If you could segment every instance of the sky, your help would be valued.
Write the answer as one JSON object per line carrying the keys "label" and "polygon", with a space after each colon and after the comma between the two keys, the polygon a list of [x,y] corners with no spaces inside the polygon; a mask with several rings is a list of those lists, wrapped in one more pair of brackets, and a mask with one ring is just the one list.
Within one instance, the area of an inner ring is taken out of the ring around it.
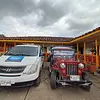
{"label": "sky", "polygon": [[64,37],[76,37],[81,35],[96,28],[100,26],[100,0],[0,0],[0,34],[4,34],[6,36],[45,36]]}

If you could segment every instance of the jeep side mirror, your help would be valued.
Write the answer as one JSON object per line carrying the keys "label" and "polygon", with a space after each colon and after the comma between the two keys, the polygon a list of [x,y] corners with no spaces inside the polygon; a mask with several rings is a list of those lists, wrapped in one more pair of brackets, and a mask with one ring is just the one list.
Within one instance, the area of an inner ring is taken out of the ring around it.
{"label": "jeep side mirror", "polygon": [[80,62],[80,59],[78,59],[78,62]]}
{"label": "jeep side mirror", "polygon": [[78,59],[78,62],[81,62],[82,58],[81,55]]}

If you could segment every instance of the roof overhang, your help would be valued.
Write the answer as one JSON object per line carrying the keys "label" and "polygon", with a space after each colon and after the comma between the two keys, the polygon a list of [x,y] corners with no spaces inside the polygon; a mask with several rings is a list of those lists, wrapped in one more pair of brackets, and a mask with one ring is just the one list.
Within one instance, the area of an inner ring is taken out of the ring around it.
{"label": "roof overhang", "polygon": [[69,42],[57,42],[45,41],[39,41],[27,40],[0,40],[0,42],[8,42],[12,43],[10,42],[23,43],[34,43],[47,44],[69,44]]}
{"label": "roof overhang", "polygon": [[87,33],[85,33],[85,34],[78,37],[71,39],[73,38],[63,38],[57,37],[59,38],[55,37],[8,37],[0,38],[0,42],[15,43],[13,42],[20,43],[35,43],[40,44],[53,45],[51,44],[58,45],[72,45],[77,43],[81,43],[80,44],[84,42],[84,41],[88,43],[89,44],[90,42],[90,45],[92,41],[93,43],[97,38],[99,45],[100,43],[100,27],[97,28]]}
{"label": "roof overhang", "polygon": [[99,42],[100,40],[100,28],[98,28],[85,34],[74,39],[70,42],[71,44],[75,43],[84,42],[84,41],[89,42],[95,41],[97,39]]}

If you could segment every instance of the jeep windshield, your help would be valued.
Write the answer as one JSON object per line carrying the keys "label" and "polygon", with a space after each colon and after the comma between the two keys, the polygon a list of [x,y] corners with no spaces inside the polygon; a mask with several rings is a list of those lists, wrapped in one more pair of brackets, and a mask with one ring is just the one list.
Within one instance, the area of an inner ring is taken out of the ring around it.
{"label": "jeep windshield", "polygon": [[9,51],[6,53],[4,54],[7,55],[15,55],[15,56],[19,55],[20,57],[20,55],[27,56],[37,56],[38,54],[38,47],[34,47],[24,46],[17,46],[15,47],[14,47]]}
{"label": "jeep windshield", "polygon": [[72,50],[54,50],[53,53],[54,58],[55,57],[59,57],[63,58],[68,59],[74,58],[74,51]]}

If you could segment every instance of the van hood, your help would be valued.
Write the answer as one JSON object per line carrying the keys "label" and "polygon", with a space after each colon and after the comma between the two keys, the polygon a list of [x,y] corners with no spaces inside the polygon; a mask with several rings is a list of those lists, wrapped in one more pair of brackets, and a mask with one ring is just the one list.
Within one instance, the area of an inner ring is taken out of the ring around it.
{"label": "van hood", "polygon": [[0,66],[26,66],[32,64],[33,64],[37,61],[38,57],[39,56],[14,56],[2,55],[0,58]]}

